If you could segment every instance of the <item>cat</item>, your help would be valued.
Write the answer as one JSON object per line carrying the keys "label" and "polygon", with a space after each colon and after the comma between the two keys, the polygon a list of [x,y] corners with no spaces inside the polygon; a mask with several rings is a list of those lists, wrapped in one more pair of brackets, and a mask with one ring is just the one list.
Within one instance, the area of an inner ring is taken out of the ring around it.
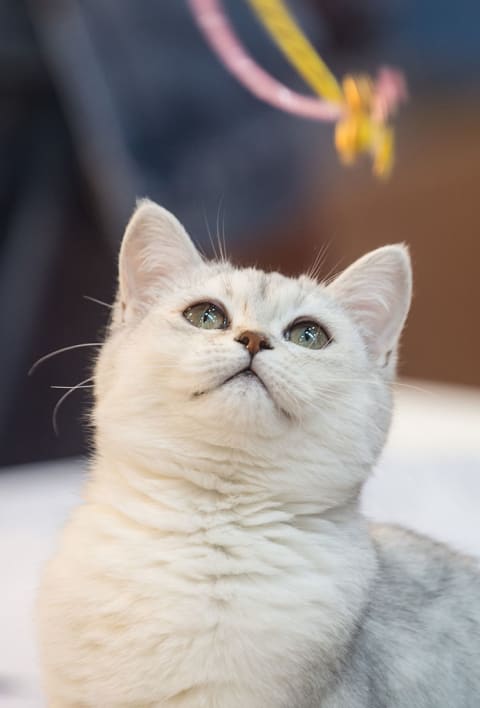
{"label": "cat", "polygon": [[411,268],[408,250],[403,244],[382,247],[362,257],[327,285],[306,276],[295,278],[203,259],[178,221],[161,207],[145,199],[137,207],[126,230],[119,257],[119,288],[110,328],[95,368],[94,449],[82,504],[75,510],[43,575],[38,604],[40,650],[48,705],[52,708],[475,708],[480,705],[480,577],[473,562],[436,543],[399,528],[370,525],[359,512],[359,494],[383,448],[390,424],[398,342],[411,302]]}

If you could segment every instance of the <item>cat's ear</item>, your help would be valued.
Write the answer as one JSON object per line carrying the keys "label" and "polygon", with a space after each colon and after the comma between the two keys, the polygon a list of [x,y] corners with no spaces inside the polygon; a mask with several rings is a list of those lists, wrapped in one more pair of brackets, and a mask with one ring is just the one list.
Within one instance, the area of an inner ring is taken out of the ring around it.
{"label": "cat's ear", "polygon": [[202,259],[180,222],[170,212],[151,201],[146,199],[139,202],[127,226],[120,250],[119,263],[119,301],[122,319],[129,319],[134,315],[142,312],[161,292],[172,284],[180,274],[196,267],[202,263]]}
{"label": "cat's ear", "polygon": [[360,330],[370,354],[375,361],[385,363],[396,346],[410,307],[412,291],[412,278],[411,263],[408,249],[405,245],[399,244],[377,249],[367,254],[355,262],[336,278],[328,287],[335,297],[348,312]]}

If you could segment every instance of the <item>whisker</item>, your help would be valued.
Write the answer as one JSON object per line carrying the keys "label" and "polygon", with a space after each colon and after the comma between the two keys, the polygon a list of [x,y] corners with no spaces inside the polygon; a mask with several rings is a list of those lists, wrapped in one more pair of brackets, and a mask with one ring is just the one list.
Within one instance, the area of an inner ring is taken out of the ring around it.
{"label": "whisker", "polygon": [[65,352],[76,349],[80,348],[93,347],[98,347],[102,346],[102,343],[80,343],[82,344],[73,345],[61,348],[52,352],[41,357],[33,364],[28,373],[29,376],[32,375],[39,365],[46,361],[52,357]]}
{"label": "whisker", "polygon": [[203,211],[204,219],[207,232],[212,250],[214,257],[215,260],[220,261],[220,259],[216,250],[212,236],[207,216],[204,206]]}
{"label": "whisker", "polygon": [[57,402],[54,408],[52,416],[52,422],[54,431],[57,436],[59,435],[58,427],[57,422],[57,417],[58,411],[63,402],[75,391],[84,387],[84,385],[88,383],[93,380],[93,377],[88,377],[74,386],[73,386],[66,391]]}
{"label": "whisker", "polygon": [[221,238],[220,231],[220,214],[223,206],[224,194],[220,197],[217,210],[216,221],[216,234],[218,246],[221,257],[222,262],[225,263],[227,259],[226,256],[226,251],[225,244]]}
{"label": "whisker", "polygon": [[72,386],[62,385],[51,385],[50,388],[53,389],[66,389],[70,390],[71,388],[75,388],[90,389],[94,388],[94,384],[89,384],[81,386],[77,385]]}
{"label": "whisker", "polygon": [[438,396],[437,392],[430,389],[425,388],[416,385],[404,383],[400,381],[395,381],[393,385],[396,387],[400,387],[410,389],[419,392],[431,395],[432,396]]}
{"label": "whisker", "polygon": [[[226,250],[222,249],[222,246],[219,235],[219,211],[221,207],[223,196],[220,199],[219,206],[217,212],[216,229],[217,227],[217,240],[220,256],[215,246],[211,231],[209,225],[206,213],[204,208],[204,218],[212,250],[214,255],[215,261],[221,265],[227,265]],[[229,276],[225,271],[221,271],[221,277],[225,290],[228,290],[230,286],[229,280],[230,280]]]}
{"label": "whisker", "polygon": [[113,309],[113,305],[107,303],[101,300],[91,296],[87,295],[83,295],[83,298],[90,301],[103,306],[109,309]]}
{"label": "whisker", "polygon": [[314,261],[312,265],[308,270],[306,274],[309,277],[316,280],[325,261],[327,254],[328,250],[331,245],[331,241],[327,241],[319,248],[315,257]]}
{"label": "whisker", "polygon": [[222,237],[226,259],[228,260],[228,256],[226,244],[226,240],[225,223],[226,211],[224,207],[222,215]]}
{"label": "whisker", "polygon": [[208,261],[209,259],[203,247],[196,239],[194,242],[192,238],[192,240],[196,249],[200,254],[202,257],[203,261]]}
{"label": "whisker", "polygon": [[[329,385],[333,386],[337,383],[349,383],[372,384],[382,386],[391,386],[394,388],[403,388],[412,390],[435,397],[439,397],[437,391],[414,384],[404,382],[400,380],[386,381],[380,378],[360,378],[334,377]],[[297,362],[296,365],[298,369],[304,369],[308,366],[308,362]],[[322,389],[325,384],[322,382]]]}
{"label": "whisker", "polygon": [[322,285],[327,287],[334,281],[336,277],[342,273],[345,268],[341,268],[343,258],[339,258],[329,271],[326,274],[322,280]]}
{"label": "whisker", "polygon": [[316,252],[314,260],[310,267],[306,270],[305,274],[308,278],[312,278],[313,280],[313,274],[315,271],[317,264],[317,260],[318,260],[321,249],[320,249]]}
{"label": "whisker", "polygon": [[[331,383],[332,387],[337,383],[350,383],[373,384],[381,386],[389,385],[389,384],[379,379],[371,378],[373,379],[363,378],[335,378]],[[394,389],[399,387],[408,389],[433,396],[439,395],[435,391],[412,384],[406,383],[399,381],[393,381],[391,385],[392,385]]]}
{"label": "whisker", "polygon": [[[391,385],[395,388],[399,387],[409,389],[434,396],[437,396],[436,392],[426,388],[412,384],[405,383],[400,381],[393,381]],[[383,386],[389,384],[379,379],[360,379],[362,378],[352,379],[346,378],[344,379],[336,379],[331,383],[360,383],[375,384]]]}

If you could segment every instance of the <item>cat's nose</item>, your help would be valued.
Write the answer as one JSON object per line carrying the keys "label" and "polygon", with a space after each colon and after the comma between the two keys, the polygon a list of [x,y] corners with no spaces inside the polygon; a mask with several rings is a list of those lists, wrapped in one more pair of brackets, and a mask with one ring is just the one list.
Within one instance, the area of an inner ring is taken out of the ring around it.
{"label": "cat's nose", "polygon": [[260,332],[246,330],[239,335],[235,340],[244,345],[252,356],[258,353],[262,349],[272,349],[272,347],[267,336]]}

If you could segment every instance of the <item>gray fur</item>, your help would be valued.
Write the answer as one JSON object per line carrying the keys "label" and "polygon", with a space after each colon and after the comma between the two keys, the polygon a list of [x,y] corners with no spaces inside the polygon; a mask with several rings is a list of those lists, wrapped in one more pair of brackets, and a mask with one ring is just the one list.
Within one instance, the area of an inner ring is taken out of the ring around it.
{"label": "gray fur", "polygon": [[288,708],[407,708],[479,708],[480,701],[480,575],[474,561],[454,552],[442,545],[400,528],[385,526],[372,526],[371,531],[378,562],[378,571],[365,609],[351,635],[351,642],[332,672],[326,675],[324,667],[309,663],[304,695],[295,697]]}

